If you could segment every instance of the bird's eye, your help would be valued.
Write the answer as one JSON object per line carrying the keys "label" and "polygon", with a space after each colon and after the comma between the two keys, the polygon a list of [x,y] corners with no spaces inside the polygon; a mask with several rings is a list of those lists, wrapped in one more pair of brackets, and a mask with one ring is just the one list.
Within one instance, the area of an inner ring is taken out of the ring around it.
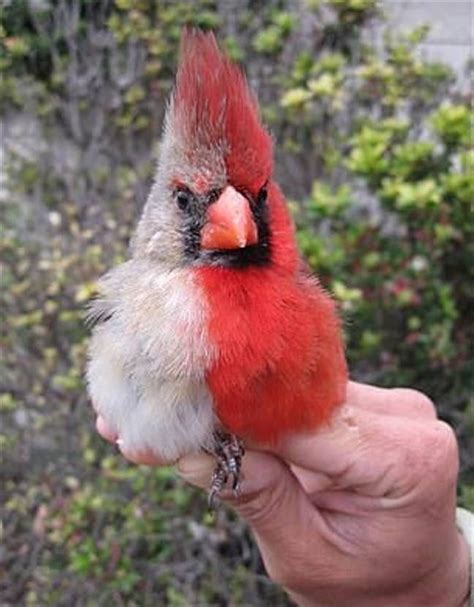
{"label": "bird's eye", "polygon": [[267,185],[266,183],[260,190],[258,193],[256,201],[260,205],[266,202],[268,194]]}
{"label": "bird's eye", "polygon": [[184,210],[188,207],[192,200],[192,193],[186,188],[179,188],[175,190],[175,198],[178,205],[180,209]]}

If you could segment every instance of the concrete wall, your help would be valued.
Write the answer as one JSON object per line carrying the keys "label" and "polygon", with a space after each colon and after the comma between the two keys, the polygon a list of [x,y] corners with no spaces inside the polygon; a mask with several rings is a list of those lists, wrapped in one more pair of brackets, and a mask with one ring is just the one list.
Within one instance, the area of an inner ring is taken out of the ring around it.
{"label": "concrete wall", "polygon": [[463,89],[472,91],[473,84],[466,71],[466,65],[469,59],[474,60],[474,0],[382,0],[382,5],[389,16],[395,30],[404,31],[425,24],[430,25],[430,32],[426,41],[421,48],[421,53],[429,59],[440,60],[447,63],[453,67],[461,80]]}

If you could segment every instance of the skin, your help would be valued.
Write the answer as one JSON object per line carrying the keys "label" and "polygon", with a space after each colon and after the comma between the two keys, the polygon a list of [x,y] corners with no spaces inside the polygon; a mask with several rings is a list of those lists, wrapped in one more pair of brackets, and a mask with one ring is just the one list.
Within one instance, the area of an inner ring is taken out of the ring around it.
{"label": "skin", "polygon": [[[458,470],[458,449],[455,435],[450,427],[437,419],[434,406],[425,395],[410,389],[387,389],[352,382],[348,384],[347,399],[328,426],[311,435],[292,436],[270,451],[252,444],[243,461],[244,480],[241,493],[237,498],[229,490],[222,496],[250,525],[257,541],[269,575],[278,584],[284,587],[297,604],[304,607],[342,606],[353,607],[458,607],[467,604],[469,588],[469,558],[467,544],[455,525],[456,485]],[[213,457],[203,454],[186,457],[177,462],[178,473],[192,484],[207,490],[214,465]],[[145,453],[123,453],[132,462],[152,465],[167,465]],[[97,430],[108,441],[118,441],[102,418],[97,419]]]}

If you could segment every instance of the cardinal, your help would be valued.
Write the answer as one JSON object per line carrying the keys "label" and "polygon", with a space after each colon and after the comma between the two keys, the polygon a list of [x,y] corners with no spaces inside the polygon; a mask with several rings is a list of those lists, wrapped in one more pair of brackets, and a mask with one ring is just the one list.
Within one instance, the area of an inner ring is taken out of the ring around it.
{"label": "cardinal", "polygon": [[345,397],[347,374],[340,324],[334,302],[300,260],[293,226],[283,194],[272,177],[272,139],[260,120],[258,106],[241,70],[219,48],[213,34],[187,28],[182,35],[180,62],[175,85],[167,110],[155,179],[132,241],[130,259],[107,273],[99,282],[99,296],[92,304],[89,317],[94,323],[87,371],[89,392],[95,408],[128,453],[152,453],[163,461],[173,462],[184,455],[204,450],[216,455],[216,467],[210,490],[211,499],[229,482],[238,490],[244,440],[271,446],[290,433],[312,431],[325,422]]}

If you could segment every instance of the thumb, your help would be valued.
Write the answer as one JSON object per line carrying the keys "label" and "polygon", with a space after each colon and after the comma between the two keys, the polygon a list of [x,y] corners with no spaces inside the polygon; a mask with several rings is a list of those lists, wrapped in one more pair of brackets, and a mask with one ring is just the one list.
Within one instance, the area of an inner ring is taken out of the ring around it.
{"label": "thumb", "polygon": [[[219,498],[233,507],[252,527],[256,533],[266,535],[270,532],[272,536],[279,527],[285,528],[293,513],[296,517],[300,511],[299,499],[306,498],[303,493],[299,484],[288,467],[279,459],[270,454],[253,451],[247,451],[243,460],[241,478],[241,490],[237,497],[231,489],[225,489],[220,493]],[[209,489],[216,462],[212,456],[205,454],[196,454],[184,457],[177,463],[177,473],[186,481],[205,490]]]}
{"label": "thumb", "polygon": [[[241,492],[236,498],[231,490],[222,491],[219,498],[234,508],[237,512],[250,526],[259,547],[267,573],[277,584],[290,587],[290,580],[305,572],[309,548],[320,556],[322,569],[327,572],[328,568],[325,560],[332,555],[327,541],[324,520],[314,507],[294,475],[284,462],[271,454],[254,451],[247,451],[243,460],[242,470],[243,474]],[[203,454],[188,456],[178,462],[178,472],[183,479],[208,491],[216,460],[211,456]]]}

